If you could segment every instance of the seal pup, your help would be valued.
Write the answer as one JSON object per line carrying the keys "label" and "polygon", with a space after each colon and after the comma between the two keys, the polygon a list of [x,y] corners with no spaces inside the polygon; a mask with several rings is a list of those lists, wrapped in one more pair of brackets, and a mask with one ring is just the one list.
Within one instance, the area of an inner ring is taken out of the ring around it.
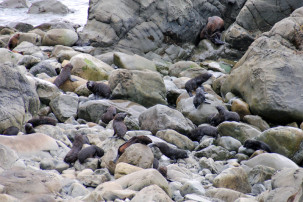
{"label": "seal pup", "polygon": [[8,43],[7,48],[12,51],[18,44],[19,43],[20,35],[18,32],[17,34],[15,34],[9,39]]}
{"label": "seal pup", "polygon": [[204,135],[209,136],[216,138],[218,137],[218,129],[216,127],[207,125],[203,125],[205,126],[200,126],[192,130],[188,135],[188,136],[191,140],[200,142],[201,138],[202,139]]}
{"label": "seal pup", "polygon": [[108,107],[106,112],[102,114],[101,119],[102,122],[106,124],[107,124],[112,120],[113,120],[115,116],[117,113],[116,108],[113,106],[109,106],[111,107]]}
{"label": "seal pup", "polygon": [[112,92],[109,86],[106,84],[102,82],[97,82],[99,83],[92,81],[88,81],[87,84],[87,88],[96,96],[105,97],[103,98],[109,99],[111,98],[111,94]]}
{"label": "seal pup", "polygon": [[27,135],[28,134],[36,133],[36,131],[34,129],[32,124],[30,123],[26,123],[24,127],[25,127],[25,131]]}
{"label": "seal pup", "polygon": [[120,146],[118,149],[118,153],[117,156],[113,162],[116,163],[116,162],[119,158],[125,151],[128,147],[132,145],[132,144],[139,143],[146,145],[150,144],[151,142],[152,144],[152,140],[148,137],[143,135],[141,136],[135,136],[130,139],[121,145]]}
{"label": "seal pup", "polygon": [[204,88],[198,87],[196,90],[196,94],[193,100],[193,103],[196,109],[203,103],[210,104],[210,103],[206,101],[205,92],[203,89]]}
{"label": "seal pup", "polygon": [[177,160],[181,158],[188,158],[188,155],[186,151],[181,149],[176,149],[172,148],[165,143],[163,142],[159,142],[151,144],[150,143],[150,147],[154,147],[155,146],[159,148],[162,154],[173,160]]}
{"label": "seal pup", "polygon": [[51,125],[55,126],[57,124],[57,120],[47,116],[41,116],[37,118],[33,118],[27,121],[29,122],[26,122],[32,124],[33,128],[34,127],[45,124]]}
{"label": "seal pup", "polygon": [[104,155],[104,150],[99,147],[95,145],[91,145],[93,146],[89,146],[80,150],[80,152],[78,154],[78,159],[81,164],[83,164],[87,158],[92,158],[96,156],[101,157]]}
{"label": "seal pup", "polygon": [[124,119],[127,115],[127,113],[123,113],[121,112],[117,114],[116,114],[113,121],[113,125],[114,133],[113,137],[117,137],[124,140],[124,135],[126,134],[127,130],[126,124],[124,123]]}
{"label": "seal pup", "polygon": [[225,121],[234,121],[239,122],[240,120],[240,118],[239,114],[235,112],[231,112],[226,109],[222,106],[216,106],[216,108],[218,111],[218,113],[213,116],[210,120],[210,124],[216,126]]}
{"label": "seal pup", "polygon": [[71,71],[73,68],[73,67],[69,62],[68,64],[64,66],[60,72],[60,73],[56,78],[53,83],[59,88],[63,83],[69,79],[69,80],[73,82],[78,80],[71,78]]}
{"label": "seal pup", "polygon": [[71,150],[68,152],[64,158],[64,162],[65,162],[71,165],[72,163],[76,162],[76,161],[78,158],[78,154],[82,148],[84,143],[84,139],[82,135],[78,134],[75,137]]}
{"label": "seal pup", "polygon": [[19,132],[19,128],[15,126],[12,126],[8,127],[8,128],[4,130],[2,134],[5,135],[17,135]]}
{"label": "seal pup", "polygon": [[207,72],[205,73],[203,73],[189,80],[185,83],[185,88],[191,98],[193,96],[192,93],[192,91],[194,91],[199,87],[201,86],[202,90],[204,90],[202,85],[202,83],[206,82],[212,75],[213,74],[211,74]]}
{"label": "seal pup", "polygon": [[225,43],[222,41],[221,40],[221,34],[223,30],[224,32],[224,20],[218,16],[211,16],[213,17],[208,17],[208,20],[206,26],[204,26],[197,38],[196,43],[197,46],[201,40],[204,39],[208,39],[213,43],[217,45],[221,45]]}
{"label": "seal pup", "polygon": [[255,140],[251,139],[249,139],[245,141],[243,146],[248,149],[252,149],[256,151],[257,150],[263,150],[269,153],[271,153],[272,152],[270,146],[262,141]]}

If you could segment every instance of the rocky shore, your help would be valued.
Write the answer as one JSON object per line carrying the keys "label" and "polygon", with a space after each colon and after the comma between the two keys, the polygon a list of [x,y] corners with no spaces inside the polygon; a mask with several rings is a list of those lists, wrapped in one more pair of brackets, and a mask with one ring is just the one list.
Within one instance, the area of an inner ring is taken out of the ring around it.
{"label": "rocky shore", "polygon": [[[0,115],[0,134],[7,134],[11,125],[20,129],[16,135],[0,135],[0,201],[51,201],[89,202],[98,201],[149,201],[254,202],[301,201],[303,197],[302,187],[303,171],[303,112],[302,91],[303,79],[303,1],[262,1],[258,0],[194,1],[156,0],[142,1],[131,0],[95,1],[91,0],[88,13],[88,21],[83,30],[78,32],[77,26],[70,23],[46,23],[36,27],[18,22],[15,27],[0,27]],[[209,16],[221,16],[224,20],[226,29],[223,33],[224,45],[217,46],[205,39],[194,45],[197,36]],[[194,105],[195,92],[191,97],[185,88],[186,81],[206,73],[212,76],[202,83],[205,99],[198,107]],[[47,5],[36,3],[31,10],[38,10],[42,7],[50,12],[57,6],[56,11],[70,12],[65,5],[56,4],[55,0]],[[25,5],[26,1],[10,1],[10,6]],[[24,128],[27,123],[31,123],[34,130],[31,134]],[[14,36],[17,40],[11,51],[7,47]],[[99,92],[109,87],[110,96],[105,97]],[[87,82],[102,83],[100,88],[92,88]],[[109,108],[110,117],[107,122],[103,115]],[[117,125],[117,114],[125,116]],[[67,76],[61,86],[57,82]],[[124,123],[128,132],[123,132]],[[66,71],[66,64],[72,68]]]}

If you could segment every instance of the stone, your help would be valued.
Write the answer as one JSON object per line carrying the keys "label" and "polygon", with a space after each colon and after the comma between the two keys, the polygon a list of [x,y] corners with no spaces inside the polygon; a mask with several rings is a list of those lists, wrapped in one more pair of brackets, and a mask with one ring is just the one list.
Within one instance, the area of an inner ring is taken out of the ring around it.
{"label": "stone", "polygon": [[1,2],[0,7],[9,8],[28,8],[30,6],[30,2],[29,4],[28,0],[3,0],[5,1]]}
{"label": "stone", "polygon": [[138,167],[127,163],[122,162],[118,162],[120,163],[117,163],[115,170],[115,174],[114,175],[115,179],[117,179],[121,177],[129,174],[143,169],[143,168]]}
{"label": "stone", "polygon": [[42,40],[42,45],[47,46],[52,46],[59,45],[70,46],[74,45],[77,41],[78,40],[78,36],[76,32],[74,30],[66,29],[52,29],[48,31],[47,31],[44,36]]}
{"label": "stone", "polygon": [[205,195],[205,190],[201,183],[200,182],[195,180],[190,180],[192,181],[187,181],[185,184],[184,183],[180,189],[180,192],[182,196],[184,196],[188,194],[194,194],[201,195]]}
{"label": "stone", "polygon": [[194,143],[186,136],[179,133],[173,130],[169,129],[167,130],[161,130],[156,133],[156,136],[164,140],[169,143],[176,145],[179,149],[189,150],[192,151],[195,147]]}
{"label": "stone", "polygon": [[[197,63],[190,61],[180,61],[178,62],[173,64],[169,66],[169,75],[171,76],[180,77],[180,73],[186,70],[194,68],[201,68],[203,70]],[[206,69],[204,69],[204,72],[206,72]]]}
{"label": "stone", "polygon": [[167,166],[167,179],[169,179],[174,182],[181,182],[179,183],[184,184],[187,182],[191,180],[196,180],[201,182],[205,179],[203,177],[198,174],[192,172],[188,169],[184,167],[181,167],[176,164],[171,164]]}
{"label": "stone", "polygon": [[[63,90],[65,92],[76,92],[77,89],[81,86],[85,85],[86,90],[88,91],[88,89],[86,87],[87,80],[84,79],[77,76],[72,75],[71,78],[77,80],[75,81],[70,81],[69,79],[65,81],[62,85],[60,85],[59,89]],[[54,77],[46,79],[48,81],[52,83],[53,83],[56,78],[57,77]]]}
{"label": "stone", "polygon": [[32,55],[37,52],[41,51],[40,47],[39,47],[32,43],[27,41],[24,41],[22,42],[16,46],[13,50],[17,52],[22,53],[24,55]]}
{"label": "stone", "polygon": [[86,187],[79,183],[73,183],[71,186],[68,194],[74,198],[78,197],[79,196],[84,196],[90,193]]}
{"label": "stone", "polygon": [[[0,162],[0,168],[6,170],[12,169],[11,168],[18,159],[19,158],[16,152],[10,148],[4,145],[0,144]],[[2,193],[1,191],[0,193]]]}
{"label": "stone", "polygon": [[215,145],[220,146],[228,150],[229,151],[238,151],[239,147],[242,145],[240,141],[232,137],[228,136],[223,136],[219,138],[218,138]]}
{"label": "stone", "polygon": [[211,145],[204,149],[195,153],[195,156],[199,158],[204,156],[208,158],[212,158],[216,161],[221,160],[226,160],[232,157],[228,150],[220,146]]}
{"label": "stone", "polygon": [[243,123],[233,122],[231,122],[226,121],[218,125],[218,131],[221,137],[222,136],[230,136],[238,140],[243,144],[244,144],[245,140],[250,139],[252,139],[259,136],[261,133],[261,132],[247,124]]}
{"label": "stone", "polygon": [[134,54],[136,55],[129,55],[124,53],[116,52],[115,52],[113,56],[113,60],[114,64],[120,68],[131,70],[146,70],[157,71],[156,66],[154,62],[147,59],[141,56]]}
{"label": "stone", "polygon": [[70,59],[70,63],[73,65],[72,74],[80,77],[87,80],[98,81],[103,80],[107,80],[109,76],[114,69],[112,67],[98,59],[88,54],[82,53],[83,54],[78,54],[74,56]]}
{"label": "stone", "polygon": [[275,172],[275,169],[273,168],[261,165],[257,165],[250,171],[249,171],[248,175],[248,179],[251,185],[257,184],[260,183],[264,183],[264,181],[269,180],[271,179]]}
{"label": "stone", "polygon": [[246,115],[245,117],[244,115],[243,121],[251,125],[257,127],[260,131],[264,132],[262,131],[269,129],[270,127],[267,122],[262,119],[262,117],[255,115]]}
{"label": "stone", "polygon": [[23,65],[28,69],[29,69],[33,66],[39,63],[40,61],[41,63],[41,59],[37,57],[30,55],[25,55],[22,59],[18,61],[18,65]]}
{"label": "stone", "polygon": [[39,79],[35,77],[32,78],[36,81],[35,82],[37,87],[36,90],[40,100],[43,104],[47,104],[47,106],[50,102],[50,101],[54,99],[60,95],[60,92],[58,88],[54,85],[49,82],[45,81],[41,79]]}
{"label": "stone", "polygon": [[242,120],[245,115],[249,115],[251,114],[249,108],[248,104],[243,101],[244,100],[238,99],[234,99],[232,102],[231,111],[236,112],[239,114]]}
{"label": "stone", "polygon": [[78,173],[77,178],[80,182],[86,186],[92,187],[96,187],[100,184],[104,183],[111,180],[111,176],[107,169],[98,169],[94,171],[90,169],[85,169]]}
{"label": "stone", "polygon": [[5,194],[0,194],[0,199],[1,201],[10,202],[17,202],[20,201],[16,198],[12,196]]}
{"label": "stone", "polygon": [[112,72],[109,78],[109,85],[112,90],[112,99],[127,99],[142,105],[146,107],[150,107],[159,104],[167,104],[166,97],[166,89],[162,78],[160,74],[156,72],[152,71],[127,70],[127,69],[117,69]]}
{"label": "stone", "polygon": [[37,76],[37,74],[45,73],[49,76],[51,77],[53,76],[57,76],[56,68],[60,67],[60,64],[51,60],[44,60],[33,66],[29,71],[32,75]]}
{"label": "stone", "polygon": [[210,170],[213,173],[219,174],[223,169],[223,163],[219,161],[214,161],[214,159],[210,158],[202,157],[199,161],[199,166],[200,164],[201,168],[205,168]]}
{"label": "stone", "polygon": [[69,11],[68,7],[59,1],[55,0],[49,0],[48,2],[40,1],[35,2],[30,5],[28,12],[30,14],[48,13],[62,14],[66,14],[70,12]]}
{"label": "stone", "polygon": [[155,185],[151,185],[147,187],[146,187],[141,190],[132,198],[131,202],[135,202],[150,201],[162,201],[171,202],[173,201],[159,186]]}
{"label": "stone", "polygon": [[141,129],[142,130],[146,130],[150,131],[154,134],[156,134],[158,130],[170,129],[174,130],[182,134],[187,134],[192,130],[195,128],[194,124],[189,120],[184,117],[179,111],[172,109],[164,105],[159,104],[149,108],[139,115],[139,122]]}
{"label": "stone", "polygon": [[253,197],[244,194],[240,192],[232,190],[233,189],[221,188],[214,188],[206,191],[206,196],[213,198],[219,199],[221,200],[230,202],[235,201],[239,198],[251,198]]}

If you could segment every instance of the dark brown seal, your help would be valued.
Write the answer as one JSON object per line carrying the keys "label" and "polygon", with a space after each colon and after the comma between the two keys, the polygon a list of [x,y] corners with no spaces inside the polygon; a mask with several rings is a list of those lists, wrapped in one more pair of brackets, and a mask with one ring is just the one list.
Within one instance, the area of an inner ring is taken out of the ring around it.
{"label": "dark brown seal", "polygon": [[188,135],[188,136],[191,140],[201,142],[199,141],[203,138],[202,137],[206,135],[209,136],[216,138],[218,137],[218,129],[216,127],[212,126],[204,125],[206,126],[200,126],[192,130]]}
{"label": "dark brown seal", "polygon": [[177,149],[172,148],[165,143],[163,142],[158,142],[150,145],[151,147],[155,146],[159,148],[162,154],[173,160],[176,160],[182,158],[188,158],[188,155],[186,151],[185,150]]}
{"label": "dark brown seal", "polygon": [[185,83],[185,88],[189,95],[190,96],[192,96],[192,91],[194,91],[210,78],[213,75],[207,72],[205,73],[203,73],[189,80]]}
{"label": "dark brown seal", "polygon": [[13,50],[18,44],[19,43],[20,35],[18,32],[17,34],[15,34],[9,39],[7,47],[9,50]]}
{"label": "dark brown seal", "polygon": [[93,145],[82,149],[78,154],[78,158],[80,163],[83,164],[87,158],[92,158],[96,156],[98,157],[102,157],[104,154],[104,150],[97,146]]}
{"label": "dark brown seal", "polygon": [[74,142],[73,140],[73,145],[70,151],[68,152],[64,158],[64,162],[69,163],[67,164],[71,164],[75,162],[78,158],[78,154],[82,148],[84,143],[84,139],[82,135],[78,134],[75,137]]}
{"label": "dark brown seal", "polygon": [[206,101],[205,92],[203,89],[204,88],[199,87],[196,89],[196,93],[195,96],[193,100],[193,103],[196,109],[203,103],[210,104],[210,103]]}
{"label": "dark brown seal", "polygon": [[28,134],[36,133],[36,131],[34,129],[32,124],[30,123],[26,123],[24,127],[25,127],[25,131],[27,135]]}
{"label": "dark brown seal", "polygon": [[69,63],[63,67],[60,73],[56,78],[53,83],[58,87],[60,87],[64,82],[68,80],[72,81],[76,81],[76,79],[72,79],[71,76],[71,71],[73,68],[73,66]]}
{"label": "dark brown seal", "polygon": [[106,112],[102,114],[101,119],[103,123],[107,124],[112,120],[113,120],[115,116],[117,113],[116,108],[113,106],[109,106],[111,107],[108,107]]}
{"label": "dark brown seal", "polygon": [[116,114],[114,118],[113,123],[114,135],[112,136],[116,137],[115,136],[119,138],[124,139],[124,135],[126,134],[127,130],[127,128],[124,122],[124,118],[128,115],[125,113],[121,113],[121,112],[117,114]]}
{"label": "dark brown seal", "polygon": [[2,134],[5,135],[17,135],[19,132],[19,128],[15,126],[12,126],[8,127],[8,128],[4,130]]}
{"label": "dark brown seal", "polygon": [[213,43],[217,45],[221,45],[225,43],[222,41],[221,40],[221,34],[223,30],[224,32],[224,20],[218,16],[211,16],[213,17],[209,17],[206,25],[202,30],[199,35],[196,44],[197,46],[201,39],[208,39]]}
{"label": "dark brown seal", "polygon": [[87,84],[87,88],[96,96],[105,97],[103,98],[110,99],[112,91],[111,91],[110,87],[106,84],[102,82],[97,82],[99,83],[92,81],[88,81]]}
{"label": "dark brown seal", "polygon": [[238,113],[234,112],[231,112],[226,109],[222,106],[216,106],[216,108],[218,111],[218,113],[213,116],[210,120],[210,124],[216,126],[225,121],[234,121],[238,122],[240,121],[240,117]]}
{"label": "dark brown seal", "polygon": [[30,119],[27,123],[33,124],[31,125],[34,127],[45,124],[52,125],[56,126],[55,125],[57,124],[57,120],[47,116],[41,116],[37,118],[34,118]]}
{"label": "dark brown seal", "polygon": [[257,150],[263,150],[269,153],[271,153],[272,152],[270,146],[265,143],[261,141],[250,139],[249,139],[245,141],[243,146],[247,148],[248,149],[252,149],[256,151]]}

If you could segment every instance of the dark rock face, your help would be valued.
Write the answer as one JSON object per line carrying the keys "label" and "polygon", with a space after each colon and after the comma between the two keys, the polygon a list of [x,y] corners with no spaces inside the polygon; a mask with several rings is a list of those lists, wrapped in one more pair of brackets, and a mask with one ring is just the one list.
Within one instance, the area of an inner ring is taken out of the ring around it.
{"label": "dark rock face", "polygon": [[182,44],[189,42],[193,44],[206,22],[208,17],[216,15],[222,17],[226,21],[228,25],[235,20],[237,14],[240,10],[246,0],[243,0],[232,3],[224,0],[215,0],[211,2],[201,0],[192,2],[183,0],[177,2],[173,0],[156,1],[154,0],[149,1],[123,0],[114,0],[110,2],[106,1],[90,1],[88,19],[88,21],[80,37],[83,42],[89,42],[95,47],[101,46],[101,49],[112,49],[114,46],[116,50],[127,50],[141,55],[162,47],[169,49],[169,45],[174,44],[178,44],[184,52],[184,57],[189,56]]}

